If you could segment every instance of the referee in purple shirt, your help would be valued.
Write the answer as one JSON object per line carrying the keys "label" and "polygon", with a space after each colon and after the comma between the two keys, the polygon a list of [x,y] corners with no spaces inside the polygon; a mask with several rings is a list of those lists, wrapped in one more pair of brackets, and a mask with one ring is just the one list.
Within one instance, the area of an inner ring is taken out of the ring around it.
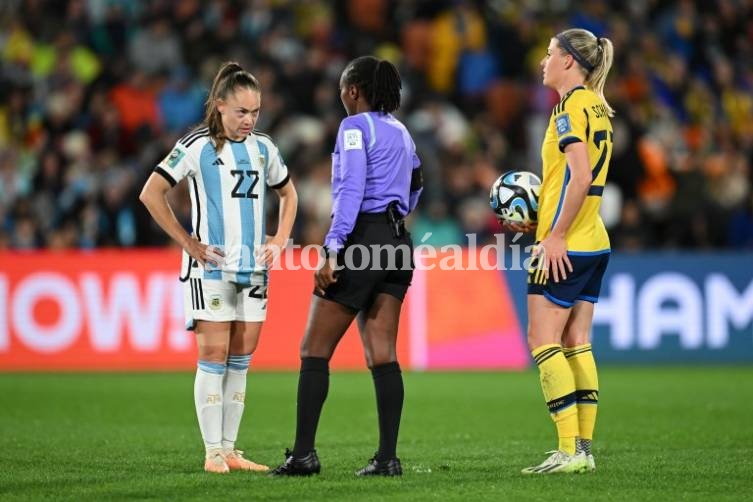
{"label": "referee in purple shirt", "polygon": [[402,471],[396,448],[404,395],[402,376],[396,355],[396,340],[401,307],[413,274],[413,247],[410,235],[405,229],[403,218],[415,208],[422,188],[422,174],[414,143],[405,126],[391,114],[400,106],[401,80],[395,65],[366,55],[351,61],[343,72],[340,81],[340,96],[348,116],[341,122],[332,159],[332,188],[333,200],[332,223],[325,240],[325,259],[322,266],[315,274],[315,289],[310,308],[308,324],[301,346],[301,365],[298,390],[296,439],[293,450],[287,450],[285,462],[270,473],[276,476],[309,475],[319,473],[320,463],[314,448],[316,430],[329,385],[329,362],[339,341],[356,316],[368,365],[372,373],[375,386],[379,426],[379,446],[375,455],[356,475],[400,476]]}

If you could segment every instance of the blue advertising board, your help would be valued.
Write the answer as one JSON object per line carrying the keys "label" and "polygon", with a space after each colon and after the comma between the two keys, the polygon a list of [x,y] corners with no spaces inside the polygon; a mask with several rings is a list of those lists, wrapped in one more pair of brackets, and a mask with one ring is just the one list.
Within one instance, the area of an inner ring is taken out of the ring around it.
{"label": "blue advertising board", "polygon": [[[632,363],[753,363],[753,253],[655,253],[623,254],[615,253],[611,258],[595,313],[592,337],[593,348],[599,362]],[[525,324],[527,318],[525,307],[525,273],[520,271],[505,271],[519,314]]]}

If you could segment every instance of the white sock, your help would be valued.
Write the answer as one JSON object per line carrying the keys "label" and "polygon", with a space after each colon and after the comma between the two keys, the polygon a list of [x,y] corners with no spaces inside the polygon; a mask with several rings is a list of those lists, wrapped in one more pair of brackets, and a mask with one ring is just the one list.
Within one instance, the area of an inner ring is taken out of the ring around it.
{"label": "white sock", "polygon": [[222,448],[222,426],[223,400],[222,395],[223,377],[225,373],[225,364],[199,360],[194,387],[194,395],[197,417],[207,453],[211,450]]}
{"label": "white sock", "polygon": [[227,371],[224,377],[223,386],[223,413],[222,436],[222,447],[225,452],[234,451],[241,420],[243,415],[245,398],[247,372],[251,357],[250,353],[245,355],[229,355],[227,363]]}

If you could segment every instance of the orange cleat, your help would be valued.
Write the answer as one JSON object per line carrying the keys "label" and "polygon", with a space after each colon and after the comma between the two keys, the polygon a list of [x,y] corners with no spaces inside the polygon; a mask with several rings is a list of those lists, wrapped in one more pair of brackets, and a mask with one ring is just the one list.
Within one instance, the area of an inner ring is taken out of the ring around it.
{"label": "orange cleat", "polygon": [[237,450],[232,450],[224,454],[224,459],[226,464],[230,470],[238,470],[258,472],[265,472],[269,470],[269,466],[258,464],[243,457],[243,451]]}
{"label": "orange cleat", "polygon": [[228,473],[230,469],[223,455],[221,450],[211,450],[207,454],[204,466],[204,469],[206,472],[223,474]]}

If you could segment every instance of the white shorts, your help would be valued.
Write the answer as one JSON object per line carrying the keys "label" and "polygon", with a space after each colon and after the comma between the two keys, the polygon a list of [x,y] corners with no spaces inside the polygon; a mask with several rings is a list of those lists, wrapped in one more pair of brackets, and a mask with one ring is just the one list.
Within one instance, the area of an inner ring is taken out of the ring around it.
{"label": "white shorts", "polygon": [[266,320],[267,304],[267,286],[246,286],[220,280],[189,278],[184,283],[184,306],[186,321],[186,329],[193,330],[196,320],[202,320],[219,322],[234,321],[259,322]]}

